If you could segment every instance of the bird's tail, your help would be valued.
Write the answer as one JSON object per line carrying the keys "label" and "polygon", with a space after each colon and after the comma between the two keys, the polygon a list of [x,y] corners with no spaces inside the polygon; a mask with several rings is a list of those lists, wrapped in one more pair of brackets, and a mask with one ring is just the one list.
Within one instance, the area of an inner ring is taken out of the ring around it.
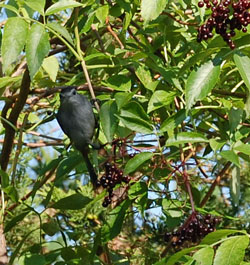
{"label": "bird's tail", "polygon": [[90,178],[93,185],[95,186],[97,181],[97,176],[94,169],[92,164],[89,159],[88,155],[88,151],[87,153],[84,149],[83,151],[81,151],[82,154],[86,164],[87,168],[89,172]]}

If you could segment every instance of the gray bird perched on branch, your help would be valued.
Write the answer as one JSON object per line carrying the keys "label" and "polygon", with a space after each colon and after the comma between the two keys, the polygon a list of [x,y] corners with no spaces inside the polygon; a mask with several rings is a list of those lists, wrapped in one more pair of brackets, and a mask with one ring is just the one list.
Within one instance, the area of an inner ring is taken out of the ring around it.
{"label": "gray bird perched on branch", "polygon": [[93,144],[92,140],[96,126],[96,120],[93,111],[92,106],[88,99],[83,95],[78,94],[75,87],[69,86],[64,88],[63,88],[60,94],[60,106],[58,111],[56,115],[57,120],[64,133],[69,137],[75,148],[81,152],[86,163],[90,176],[93,185],[95,185],[97,180],[97,176],[91,163],[88,156],[89,150],[89,145],[93,145],[92,146],[97,149],[99,148],[94,144]]}

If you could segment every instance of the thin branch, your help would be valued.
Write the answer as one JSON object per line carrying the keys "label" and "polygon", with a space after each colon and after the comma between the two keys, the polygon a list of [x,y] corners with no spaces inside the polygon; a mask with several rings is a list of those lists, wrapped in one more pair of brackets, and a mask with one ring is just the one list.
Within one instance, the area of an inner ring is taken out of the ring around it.
{"label": "thin branch", "polygon": [[124,49],[124,47],[123,43],[122,43],[117,35],[113,30],[110,24],[109,25],[109,21],[108,16],[106,19],[107,29],[119,44],[121,49]]}
{"label": "thin branch", "polygon": [[91,27],[96,36],[100,46],[102,52],[105,53],[105,50],[104,45],[99,33],[96,28],[94,24],[92,24]]}
{"label": "thin branch", "polygon": [[85,61],[82,55],[82,52],[80,44],[80,39],[78,27],[78,21],[79,7],[75,8],[75,16],[74,25],[74,29],[76,40],[77,51],[81,61],[81,65],[83,69],[84,74],[89,87],[89,89],[92,99],[94,99],[95,101],[94,100],[94,104],[98,112],[100,111],[100,108],[98,103],[97,103],[95,95],[91,82],[86,65]]}
{"label": "thin branch", "polygon": [[223,177],[226,172],[231,165],[231,162],[227,162],[223,168],[218,174],[216,178],[212,184],[206,195],[203,199],[201,203],[200,204],[201,209],[206,203],[212,194],[216,186],[219,185],[220,182],[222,177]]}
{"label": "thin branch", "polygon": [[199,24],[196,22],[185,22],[176,18],[175,16],[167,12],[163,12],[162,14],[169,16],[169,17],[179,23],[179,24],[191,26],[196,26]]}

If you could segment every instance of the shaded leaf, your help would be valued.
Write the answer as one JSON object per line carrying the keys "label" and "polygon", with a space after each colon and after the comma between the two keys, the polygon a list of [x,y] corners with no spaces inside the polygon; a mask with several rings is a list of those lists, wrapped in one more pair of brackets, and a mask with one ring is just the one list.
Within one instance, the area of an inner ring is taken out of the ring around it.
{"label": "shaded leaf", "polygon": [[231,108],[229,112],[228,118],[229,118],[230,131],[233,133],[234,132],[241,121],[242,120],[243,110],[241,109]]}
{"label": "shaded leaf", "polygon": [[104,83],[105,85],[110,87],[114,89],[114,90],[123,91],[130,91],[131,87],[131,79],[124,75],[118,74],[110,77],[107,81],[107,83]]}
{"label": "shaded leaf", "polygon": [[6,71],[10,64],[14,62],[18,59],[18,57],[23,49],[27,38],[28,28],[28,23],[24,20],[18,17],[12,17],[14,18],[9,18],[6,23],[4,28],[4,32],[2,42],[1,50],[3,67],[3,71]]}
{"label": "shaded leaf", "polygon": [[125,167],[124,172],[125,176],[127,174],[129,174],[134,171],[145,162],[148,160],[149,160],[155,155],[152,153],[148,152],[144,152],[136,155],[128,161]]}
{"label": "shaded leaf", "polygon": [[149,134],[153,133],[153,129],[152,128],[148,123],[143,121],[144,120],[134,118],[124,117],[119,117],[120,121],[121,120],[125,127],[126,127],[132,131],[134,131],[140,133]]}
{"label": "shaded leaf", "polygon": [[214,87],[219,77],[220,73],[220,66],[212,61],[209,61],[204,64],[199,67],[199,68],[192,71],[187,80],[185,93],[186,97],[187,110],[190,110],[192,106],[196,103],[196,101],[204,99],[210,92]]}
{"label": "shaded leaf", "polygon": [[12,228],[18,224],[18,222],[22,221],[25,217],[30,211],[25,211],[20,214],[11,219],[10,221],[6,223],[4,230],[5,233],[9,232]]}
{"label": "shaded leaf", "polygon": [[9,186],[9,176],[6,172],[1,169],[0,168],[0,173],[1,177],[0,181],[1,185],[1,189],[2,187],[3,189]]}
{"label": "shaded leaf", "polygon": [[125,219],[126,211],[130,205],[131,204],[129,200],[126,200],[123,202],[118,206],[110,212],[108,217],[107,222],[103,227],[101,231],[102,237],[102,243],[105,243],[111,240],[119,234],[122,228],[124,217]]}
{"label": "shaded leaf", "polygon": [[25,256],[24,263],[26,265],[35,265],[33,264],[39,265],[43,265],[47,264],[47,262],[44,255],[35,254],[30,256]]}
{"label": "shaded leaf", "polygon": [[136,182],[135,184],[131,186],[128,192],[128,195],[131,200],[132,200],[138,197],[138,196],[140,197],[145,194],[147,194],[148,190],[147,186],[145,182]]}
{"label": "shaded leaf", "polygon": [[160,130],[163,134],[163,132],[167,132],[172,133],[175,128],[184,121],[186,117],[186,113],[185,109],[182,109],[172,116],[168,118],[161,124]]}
{"label": "shaded leaf", "polygon": [[72,195],[71,195],[62,199],[61,199],[52,205],[51,204],[51,208],[59,209],[64,210],[78,210],[83,208],[91,202],[91,199],[88,197],[81,195],[83,194],[77,193]]}

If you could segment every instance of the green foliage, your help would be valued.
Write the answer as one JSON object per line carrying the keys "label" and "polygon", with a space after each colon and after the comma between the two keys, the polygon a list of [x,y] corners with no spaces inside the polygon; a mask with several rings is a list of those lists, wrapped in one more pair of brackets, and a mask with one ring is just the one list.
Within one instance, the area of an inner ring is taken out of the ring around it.
{"label": "green foliage", "polygon": [[[183,264],[218,265],[249,264],[250,258],[249,246],[250,194],[249,190],[250,134],[250,34],[237,31],[234,40],[237,48],[233,50],[217,35],[205,42],[197,43],[197,26],[207,20],[210,11],[197,8],[197,0],[174,1],[160,0],[116,0],[108,1],[94,0],[80,1],[10,0],[0,4],[5,20],[2,24],[0,81],[1,111],[0,139],[1,189],[0,237],[6,240],[10,264],[168,264]],[[78,86],[78,92],[95,98],[101,110],[95,109],[98,124],[96,134],[103,148],[97,151],[90,147],[89,156],[102,183],[95,190],[89,181],[88,171],[80,153],[68,146],[69,140],[65,138],[54,117],[59,105],[59,92],[62,86]],[[197,216],[211,216],[203,228],[195,227]],[[191,237],[184,240],[182,236],[191,223]],[[222,222],[212,223],[214,216],[220,217]],[[90,82],[95,96],[89,93]],[[4,246],[0,246],[0,252],[5,254]],[[166,233],[174,236],[166,240]],[[107,172],[107,162],[112,170]],[[102,203],[111,200],[107,205]]]}

